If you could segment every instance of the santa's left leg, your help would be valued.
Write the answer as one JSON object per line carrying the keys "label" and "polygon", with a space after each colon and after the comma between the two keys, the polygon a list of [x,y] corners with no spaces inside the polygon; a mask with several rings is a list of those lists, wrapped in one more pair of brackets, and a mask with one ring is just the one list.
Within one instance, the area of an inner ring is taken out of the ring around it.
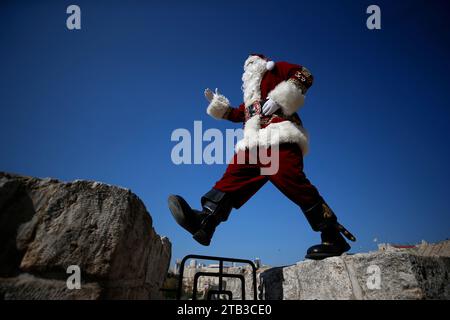
{"label": "santa's left leg", "polygon": [[292,144],[281,144],[279,147],[279,169],[277,173],[268,178],[278,189],[301,208],[313,230],[321,233],[321,244],[315,245],[311,247],[307,250],[306,258],[318,260],[333,256],[338,256],[351,249],[341,234],[351,241],[357,240],[337,221],[337,217],[321,196],[315,187],[312,185],[303,172],[303,158],[302,153],[298,145]]}

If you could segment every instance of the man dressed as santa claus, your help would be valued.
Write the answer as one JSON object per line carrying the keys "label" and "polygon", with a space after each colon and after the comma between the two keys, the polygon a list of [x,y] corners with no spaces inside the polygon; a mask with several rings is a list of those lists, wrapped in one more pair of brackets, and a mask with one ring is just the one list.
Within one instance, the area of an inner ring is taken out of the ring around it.
{"label": "man dressed as santa claus", "polygon": [[[300,207],[313,230],[321,233],[322,243],[311,247],[307,250],[306,259],[322,259],[333,256],[339,256],[351,248],[342,235],[354,242],[354,236],[350,233],[337,221],[337,217],[305,175],[303,171],[303,156],[307,153],[308,145],[307,134],[296,111],[304,104],[305,95],[313,82],[313,77],[307,68],[302,66],[285,62],[274,62],[259,54],[252,54],[245,60],[242,86],[244,102],[237,108],[232,107],[228,99],[217,91],[213,92],[209,89],[205,89],[205,96],[209,103],[206,112],[215,119],[226,119],[231,121],[244,123],[244,137],[236,144],[236,153],[223,176],[201,199],[202,210],[193,210],[180,195],[170,195],[168,201],[171,212],[178,224],[191,233],[196,241],[208,247],[218,224],[227,220],[232,208],[238,209],[268,181],[272,182],[282,193]],[[260,160],[250,161],[253,148],[263,148],[269,151],[276,149],[279,157],[278,169],[273,175],[261,175],[261,168],[265,166]]]}

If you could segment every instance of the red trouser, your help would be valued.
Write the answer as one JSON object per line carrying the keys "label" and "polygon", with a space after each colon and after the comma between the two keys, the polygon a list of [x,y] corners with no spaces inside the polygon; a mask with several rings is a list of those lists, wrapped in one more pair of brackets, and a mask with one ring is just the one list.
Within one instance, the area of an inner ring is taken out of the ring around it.
{"label": "red trouser", "polygon": [[239,208],[248,200],[269,180],[286,196],[295,203],[303,210],[309,209],[322,199],[317,189],[312,185],[303,172],[303,158],[301,150],[297,144],[287,144],[279,145],[279,167],[278,172],[272,175],[261,175],[260,169],[262,165],[258,158],[256,164],[249,164],[249,150],[239,152],[245,152],[245,164],[238,164],[238,154],[235,154],[233,160],[228,166],[226,171],[221,179],[217,182],[213,188],[223,192],[231,194],[234,202],[232,207]]}

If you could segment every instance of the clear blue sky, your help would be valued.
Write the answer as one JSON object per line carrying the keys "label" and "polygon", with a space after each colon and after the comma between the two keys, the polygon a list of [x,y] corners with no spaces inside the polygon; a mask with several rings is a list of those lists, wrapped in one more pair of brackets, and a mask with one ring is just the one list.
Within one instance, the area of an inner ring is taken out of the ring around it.
{"label": "clear blue sky", "polygon": [[[143,200],[152,216],[157,232],[170,238],[173,244],[173,259],[192,253],[248,258],[260,257],[263,262],[275,265],[289,264],[303,259],[306,248],[319,241],[319,235],[311,230],[299,209],[270,184],[220,226],[210,247],[201,247],[183,230],[176,225],[167,208],[167,195],[179,193],[198,208],[200,198],[222,175],[226,165],[173,165],[169,156],[175,143],[169,139],[173,130],[179,128],[192,129],[194,120],[203,120],[203,128],[238,128],[239,124],[214,120],[205,114],[204,87],[218,88],[237,106],[242,100],[241,83],[242,65],[249,52],[260,52],[272,58],[305,65],[316,77],[300,115],[311,136],[310,154],[305,158],[305,172],[340,218],[359,240],[353,247],[353,252],[375,249],[374,237],[380,242],[411,243],[442,240],[450,236],[449,182],[450,178],[450,79],[450,6],[447,1],[246,1],[32,1],[4,1],[0,3],[0,170],[41,177],[54,177],[64,180],[83,179],[96,180],[129,188]],[[82,12],[82,31],[68,31],[65,26],[66,6],[78,3]],[[366,7],[378,3],[382,12],[382,31],[369,31],[366,27]]]}

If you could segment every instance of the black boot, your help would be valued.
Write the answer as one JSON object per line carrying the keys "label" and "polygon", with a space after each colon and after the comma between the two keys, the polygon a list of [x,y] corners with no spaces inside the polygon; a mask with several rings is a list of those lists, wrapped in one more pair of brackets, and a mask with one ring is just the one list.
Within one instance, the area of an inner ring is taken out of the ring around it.
{"label": "black boot", "polygon": [[168,201],[169,208],[177,223],[193,235],[193,238],[202,245],[208,246],[217,226],[222,222],[227,220],[232,208],[232,204],[231,197],[225,193],[222,192],[215,189],[212,189],[202,197],[201,202],[203,209],[202,211],[192,209],[186,201],[181,196],[175,195],[169,196]]}
{"label": "black boot", "polygon": [[323,200],[304,212],[306,217],[314,231],[320,231],[322,243],[318,245],[313,246],[308,249],[305,258],[310,259],[319,260],[334,256],[339,256],[345,252],[349,251],[351,247],[342,236],[341,233],[348,239],[352,241],[356,241],[355,237],[338,222],[335,214]]}

